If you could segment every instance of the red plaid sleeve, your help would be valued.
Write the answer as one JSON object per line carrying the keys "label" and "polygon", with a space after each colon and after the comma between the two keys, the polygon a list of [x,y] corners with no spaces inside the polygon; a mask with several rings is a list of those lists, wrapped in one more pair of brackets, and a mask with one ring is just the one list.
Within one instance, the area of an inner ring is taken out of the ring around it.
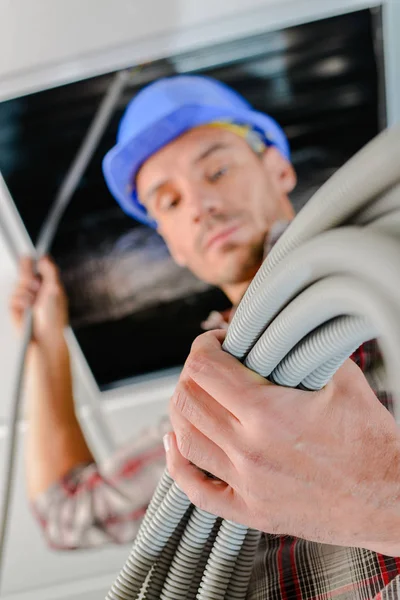
{"label": "red plaid sleeve", "polygon": [[80,465],[43,493],[32,505],[33,512],[42,528],[47,542],[52,548],[67,550],[99,547],[109,543],[123,544],[133,540],[158,482],[165,467],[165,454],[162,442],[162,435],[170,428],[167,421],[163,421],[158,427],[144,432],[133,444],[127,446],[102,467],[94,463]]}

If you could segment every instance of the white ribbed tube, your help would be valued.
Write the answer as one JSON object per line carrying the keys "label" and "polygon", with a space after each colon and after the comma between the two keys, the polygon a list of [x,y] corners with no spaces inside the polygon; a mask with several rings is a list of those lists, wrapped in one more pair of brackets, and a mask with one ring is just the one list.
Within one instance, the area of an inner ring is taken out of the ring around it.
{"label": "white ribbed tube", "polygon": [[[326,384],[347,357],[362,343],[374,337],[378,338],[396,408],[400,397],[400,126],[379,136],[336,173],[313,197],[282,236],[260,269],[241,302],[229,327],[223,348],[252,369],[281,385],[318,390]],[[153,505],[132,551],[133,560],[129,560],[106,600],[135,600],[149,571],[162,573],[149,599],[155,600],[157,592],[162,600],[245,600],[254,560],[261,534],[229,521],[223,521],[195,508],[187,524],[189,502],[174,483],[168,491],[157,492],[156,513]],[[168,531],[176,552],[164,560]],[[160,502],[160,496],[166,493],[166,499]]]}

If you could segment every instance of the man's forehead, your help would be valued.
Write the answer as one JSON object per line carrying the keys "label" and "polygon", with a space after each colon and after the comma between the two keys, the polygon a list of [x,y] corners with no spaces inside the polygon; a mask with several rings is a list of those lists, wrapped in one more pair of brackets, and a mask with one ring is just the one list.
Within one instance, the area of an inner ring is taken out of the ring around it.
{"label": "man's forehead", "polygon": [[237,148],[241,143],[245,142],[232,132],[211,126],[201,126],[186,132],[153,155],[144,163],[138,173],[136,181],[139,186],[145,188],[141,194],[141,201],[145,203],[149,196],[153,194],[163,183],[170,174],[172,169],[180,169],[183,165],[194,166],[215,152]]}
{"label": "man's forehead", "polygon": [[158,159],[162,160],[164,158],[178,154],[184,149],[184,158],[196,160],[201,155],[202,151],[207,150],[210,145],[219,142],[223,143],[226,147],[231,146],[235,146],[239,140],[238,136],[229,131],[209,125],[205,125],[189,130],[171,142],[151,157],[144,163],[154,162]]}

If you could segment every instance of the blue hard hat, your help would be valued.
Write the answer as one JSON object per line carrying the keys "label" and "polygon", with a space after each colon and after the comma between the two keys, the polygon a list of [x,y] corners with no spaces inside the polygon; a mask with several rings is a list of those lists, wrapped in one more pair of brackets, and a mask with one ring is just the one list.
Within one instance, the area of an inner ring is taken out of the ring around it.
{"label": "blue hard hat", "polygon": [[250,126],[262,134],[266,144],[276,146],[285,158],[289,158],[289,145],[283,130],[270,116],[254,110],[250,104],[239,94],[221,82],[205,76],[180,75],[158,80],[152,83],[139,92],[129,103],[121,120],[117,135],[117,143],[105,156],[103,162],[103,172],[109,190],[126,213],[142,223],[154,227],[155,223],[149,216],[137,196],[135,181],[136,175],[142,164],[152,155],[185,132],[195,127],[217,121],[227,121]]}

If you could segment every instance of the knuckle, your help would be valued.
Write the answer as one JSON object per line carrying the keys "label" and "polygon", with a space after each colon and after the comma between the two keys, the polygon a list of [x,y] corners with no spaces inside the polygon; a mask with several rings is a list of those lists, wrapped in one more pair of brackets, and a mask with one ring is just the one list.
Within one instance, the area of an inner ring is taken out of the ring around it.
{"label": "knuckle", "polygon": [[187,381],[183,381],[178,384],[178,386],[172,398],[173,405],[179,413],[187,417],[191,415],[193,411],[193,405],[190,398],[191,394],[190,386]]}
{"label": "knuckle", "polygon": [[264,450],[256,450],[252,448],[242,448],[236,452],[235,463],[241,472],[248,472],[262,468],[262,470],[264,475],[279,470],[277,465],[272,457],[268,455]]}
{"label": "knuckle", "polygon": [[182,429],[176,433],[177,439],[177,443],[178,449],[180,453],[186,460],[190,460],[192,457],[192,451],[193,445],[191,432],[186,429]]}
{"label": "knuckle", "polygon": [[207,351],[203,345],[200,345],[193,349],[192,349],[186,361],[185,365],[185,369],[187,373],[196,373],[201,371],[208,366],[209,358]]}
{"label": "knuckle", "polygon": [[220,347],[220,344],[215,336],[215,332],[211,331],[204,333],[200,335],[193,341],[190,354],[202,356],[207,356],[212,348]]}
{"label": "knuckle", "polygon": [[245,454],[245,459],[246,463],[256,467],[263,467],[263,469],[270,470],[271,466],[268,461],[264,455],[261,451],[252,450],[248,450]]}
{"label": "knuckle", "polygon": [[192,343],[191,348],[191,352],[195,352],[200,349],[204,346],[204,340],[207,334],[208,333],[203,333],[205,334],[200,334],[200,335],[196,337]]}
{"label": "knuckle", "polygon": [[203,510],[206,508],[206,504],[204,499],[204,495],[200,492],[196,484],[187,484],[186,487],[185,492],[192,504],[193,504],[197,507]]}

